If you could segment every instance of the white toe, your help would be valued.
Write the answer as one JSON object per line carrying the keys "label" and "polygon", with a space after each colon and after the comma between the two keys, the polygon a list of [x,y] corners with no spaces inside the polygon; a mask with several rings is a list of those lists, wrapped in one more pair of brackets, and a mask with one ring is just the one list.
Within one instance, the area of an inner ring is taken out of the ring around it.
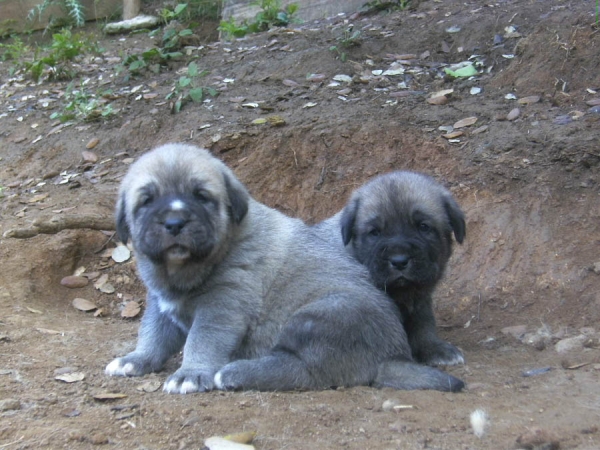
{"label": "white toe", "polygon": [[217,389],[222,390],[223,390],[222,375],[220,371],[216,373],[214,377],[214,384]]}

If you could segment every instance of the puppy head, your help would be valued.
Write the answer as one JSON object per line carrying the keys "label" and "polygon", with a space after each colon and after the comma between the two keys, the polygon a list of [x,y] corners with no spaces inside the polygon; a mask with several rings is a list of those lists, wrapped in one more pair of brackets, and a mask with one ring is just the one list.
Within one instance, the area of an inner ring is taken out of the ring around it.
{"label": "puppy head", "polygon": [[243,221],[248,209],[249,193],[226,166],[207,151],[193,146],[181,144],[167,144],[148,152],[132,165],[123,180],[120,188],[116,211],[117,231],[120,239],[125,243],[130,237],[136,250],[155,264],[209,263],[223,251],[232,229]]}
{"label": "puppy head", "polygon": [[355,257],[368,268],[377,286],[388,291],[410,287],[421,288],[428,287],[433,288],[441,278],[452,250],[452,233],[459,244],[463,242],[466,233],[464,215],[458,205],[447,190],[428,176],[410,172],[393,172],[375,178],[354,192],[341,217],[341,227],[342,237],[345,245],[351,244]]}

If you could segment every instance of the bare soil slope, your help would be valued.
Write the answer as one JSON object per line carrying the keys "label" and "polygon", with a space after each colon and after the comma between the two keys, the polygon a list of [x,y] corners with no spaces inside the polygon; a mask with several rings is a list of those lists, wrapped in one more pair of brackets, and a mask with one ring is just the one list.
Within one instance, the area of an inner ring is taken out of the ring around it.
{"label": "bare soil slope", "polygon": [[[307,23],[234,42],[208,42],[189,50],[201,68],[211,72],[203,81],[221,94],[201,104],[189,103],[176,115],[165,98],[188,61],[173,61],[169,69],[125,80],[112,69],[122,55],[149,49],[154,41],[145,34],[98,38],[106,53],[80,62],[80,77],[91,90],[111,89],[110,103],[118,113],[111,120],[62,126],[48,117],[58,109],[67,84],[63,82],[36,83],[9,75],[10,62],[0,62],[0,187],[0,232],[30,225],[35,219],[89,213],[111,216],[118,183],[132,160],[158,144],[180,140],[204,146],[231,165],[256,198],[286,213],[315,223],[341,208],[351,191],[370,177],[396,168],[428,172],[452,190],[468,217],[467,241],[456,249],[446,280],[437,293],[437,313],[442,336],[464,349],[468,364],[447,369],[469,383],[465,393],[400,392],[363,387],[321,392],[279,393],[213,393],[175,396],[153,390],[179,362],[172,361],[166,371],[139,379],[109,379],[102,371],[107,362],[134,346],[139,318],[123,319],[120,311],[129,300],[143,304],[144,292],[131,261],[116,265],[105,251],[117,245],[110,232],[71,230],[24,239],[0,238],[0,448],[89,448],[93,445],[127,449],[199,449],[206,437],[255,430],[257,449],[421,449],[600,448],[600,196],[600,113],[593,100],[600,98],[600,35],[593,1],[527,0],[466,1],[416,1],[413,9],[385,15],[357,15]],[[472,80],[443,77],[443,66],[472,58],[481,73]],[[483,407],[492,422],[482,439],[473,434],[468,415]],[[81,266],[92,280],[85,288],[68,289],[59,282]],[[441,129],[469,116],[478,120],[452,141]],[[350,23],[361,32],[361,45],[345,48],[339,38]],[[73,298],[86,298],[103,310],[99,315],[74,309]],[[95,162],[83,160],[82,153],[91,139],[98,139]],[[453,88],[444,105],[427,103],[432,93]],[[68,384],[54,378],[62,373],[84,373],[85,379]],[[93,287],[104,274],[115,291],[109,294]],[[100,401],[93,396],[109,393],[126,395],[122,398]],[[386,399],[412,408],[382,408]]]}

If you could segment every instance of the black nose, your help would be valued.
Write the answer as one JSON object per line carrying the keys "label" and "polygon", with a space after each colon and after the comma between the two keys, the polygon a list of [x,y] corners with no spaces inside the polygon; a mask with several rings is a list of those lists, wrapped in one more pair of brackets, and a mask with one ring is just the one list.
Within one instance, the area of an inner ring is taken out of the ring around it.
{"label": "black nose", "polygon": [[409,262],[409,258],[408,256],[403,254],[398,254],[400,255],[394,255],[389,258],[390,263],[395,269],[402,270],[406,268]]}
{"label": "black nose", "polygon": [[178,235],[187,222],[184,218],[180,217],[172,217],[165,220],[164,226],[167,231],[174,236]]}

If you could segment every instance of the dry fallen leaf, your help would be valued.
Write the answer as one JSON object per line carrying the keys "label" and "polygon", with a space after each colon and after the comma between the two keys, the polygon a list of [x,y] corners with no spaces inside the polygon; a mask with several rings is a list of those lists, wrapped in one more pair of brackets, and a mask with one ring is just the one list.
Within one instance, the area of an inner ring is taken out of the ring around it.
{"label": "dry fallen leaf", "polygon": [[533,95],[535,96],[529,96],[521,98],[518,101],[519,104],[523,104],[526,105],[539,102],[540,98],[541,97],[537,96]]}
{"label": "dry fallen leaf", "polygon": [[93,398],[96,400],[102,401],[120,399],[125,398],[128,396],[126,394],[118,393],[101,393],[93,395]]}
{"label": "dry fallen leaf", "polygon": [[98,278],[94,284],[94,286],[96,289],[100,289],[101,286],[105,284],[108,280],[108,275],[106,274],[104,274]]}
{"label": "dry fallen leaf", "polygon": [[49,195],[49,193],[42,193],[44,194],[40,194],[33,196],[30,200],[29,198],[28,203],[36,203],[46,199]]}
{"label": "dry fallen leaf", "polygon": [[508,121],[512,121],[519,117],[520,113],[520,109],[519,108],[515,108],[509,112],[506,117],[506,118]]}
{"label": "dry fallen leaf", "polygon": [[130,259],[131,255],[131,251],[124,245],[118,245],[117,247],[113,249],[111,256],[114,261],[118,263],[121,263],[126,261]]}
{"label": "dry fallen leaf", "polygon": [[144,382],[136,387],[136,390],[144,392],[149,393],[157,391],[161,387],[162,383],[160,381],[154,380]]}
{"label": "dry fallen leaf", "polygon": [[255,431],[251,431],[249,432],[243,432],[231,434],[224,436],[224,439],[234,442],[242,444],[250,444],[256,436],[257,432]]}
{"label": "dry fallen leaf", "polygon": [[139,314],[141,310],[140,306],[137,302],[133,301],[131,301],[126,303],[122,311],[121,312],[121,317],[126,318],[131,318],[135,317]]}
{"label": "dry fallen leaf", "polygon": [[73,372],[71,373],[67,373],[55,376],[55,379],[61,381],[68,383],[72,383],[81,381],[85,378],[85,374],[81,372]]}
{"label": "dry fallen leaf", "polygon": [[77,309],[83,311],[91,311],[97,309],[97,306],[92,302],[86,299],[80,298],[75,298],[72,303],[73,306]]}
{"label": "dry fallen leaf", "polygon": [[39,314],[43,314],[43,312],[39,310],[33,308],[27,307],[25,308],[32,313]]}
{"label": "dry fallen leaf", "polygon": [[454,139],[463,135],[464,135],[464,132],[462,131],[455,131],[450,133],[442,135],[445,139]]}
{"label": "dry fallen leaf", "polygon": [[459,120],[452,126],[456,129],[470,126],[477,122],[478,119],[475,117],[470,117]]}

